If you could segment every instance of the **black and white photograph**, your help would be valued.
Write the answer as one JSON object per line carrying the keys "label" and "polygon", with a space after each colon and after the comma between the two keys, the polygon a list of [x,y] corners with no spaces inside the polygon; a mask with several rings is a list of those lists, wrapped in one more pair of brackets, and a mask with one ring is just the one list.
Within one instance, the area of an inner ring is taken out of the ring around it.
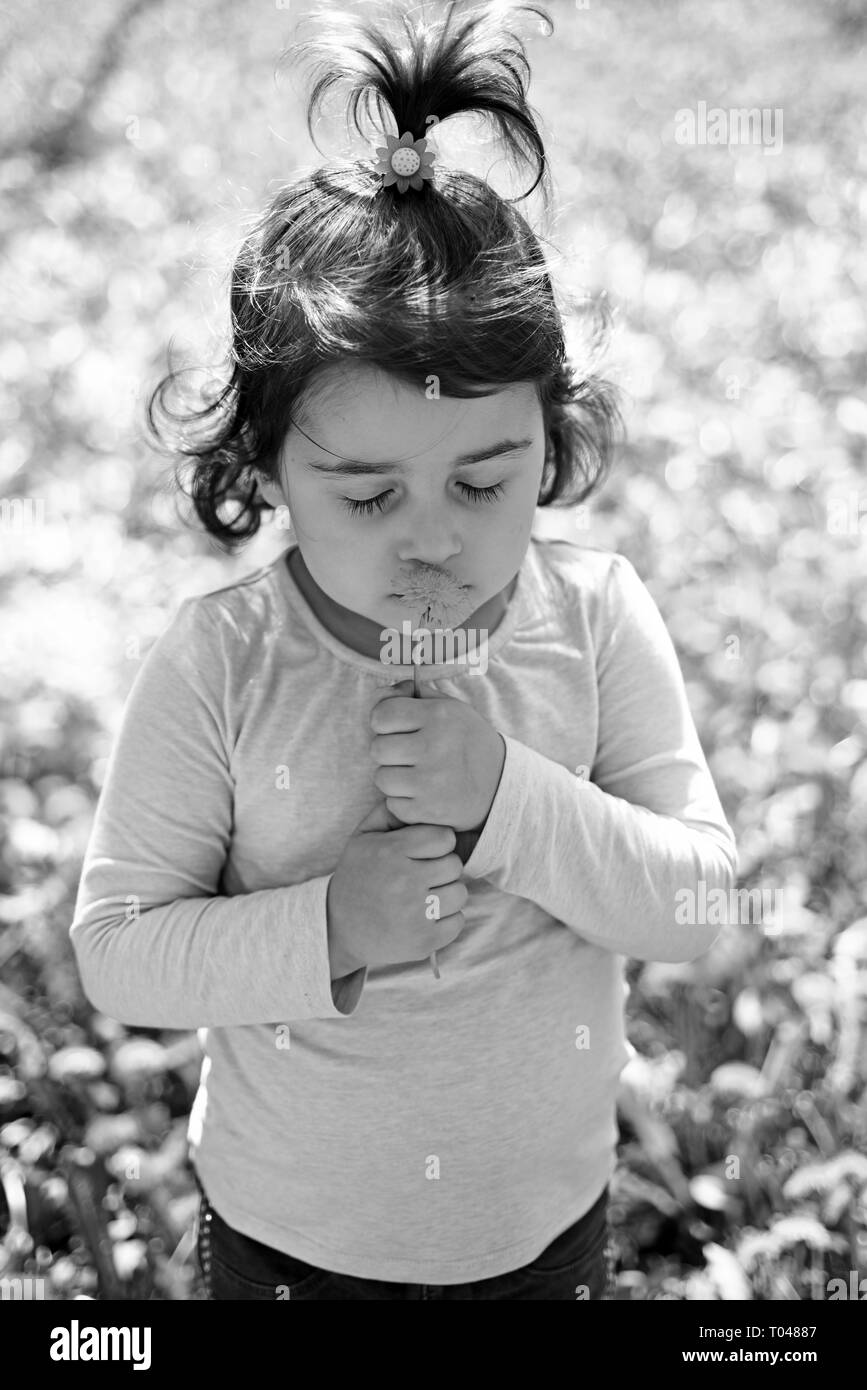
{"label": "black and white photograph", "polygon": [[[853,1313],[823,1306],[867,1300],[867,2],[761,0],[482,0],[99,0],[82,7],[29,0],[3,8],[0,101],[0,1288],[4,1329],[35,1316],[26,1358],[54,1375],[100,1360],[166,1375],[184,1322],[157,1305],[217,1301],[570,1301],[591,1353],[642,1373],[702,1362],[831,1363],[856,1345]],[[197,1323],[195,1367],[214,1371],[247,1314]],[[681,1304],[668,1318],[588,1312],[588,1302]]]}

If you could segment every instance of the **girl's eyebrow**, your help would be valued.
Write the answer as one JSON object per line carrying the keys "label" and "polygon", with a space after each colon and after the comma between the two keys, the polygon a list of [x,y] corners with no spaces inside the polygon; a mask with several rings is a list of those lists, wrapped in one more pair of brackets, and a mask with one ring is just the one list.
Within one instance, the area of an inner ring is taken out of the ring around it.
{"label": "girl's eyebrow", "polygon": [[[384,474],[404,470],[404,465],[399,463],[363,463],[350,460],[343,460],[335,463],[307,461],[307,466],[314,470],[330,475],[349,475],[356,476]],[[518,440],[503,440],[489,447],[462,455],[454,461],[454,467],[482,462],[491,458],[524,450],[532,446],[534,441],[530,438]]]}

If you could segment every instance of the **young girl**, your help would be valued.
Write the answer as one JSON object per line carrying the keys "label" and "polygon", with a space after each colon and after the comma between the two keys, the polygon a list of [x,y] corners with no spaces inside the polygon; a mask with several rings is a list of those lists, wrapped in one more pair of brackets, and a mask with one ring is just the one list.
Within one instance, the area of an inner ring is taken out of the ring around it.
{"label": "young girl", "polygon": [[[535,507],[581,501],[605,472],[619,415],[611,386],[567,361],[562,325],[538,239],[518,211],[481,179],[431,160],[430,127],[462,112],[488,112],[512,153],[527,158],[547,194],[545,152],[526,96],[527,60],[499,5],[460,14],[451,4],[434,28],[404,20],[408,44],[348,17],[310,50],[322,63],[307,115],[337,78],[350,81],[353,116],[362,96],[377,98],[379,159],[327,165],[283,190],[244,243],[231,283],[233,373],[221,396],[195,415],[207,427],[193,454],[192,499],[204,527],[228,548],[255,534],[263,507],[289,507],[298,544],[238,582],[185,601],[148,654],[131,691],[101,795],[70,931],[85,988],[95,1007],[134,1027],[202,1030],[205,1057],[188,1135],[201,1195],[197,1244],[209,1297],[220,1299],[599,1299],[606,1295],[607,1186],[615,1164],[617,1079],[630,1054],[624,1035],[624,959],[690,961],[709,948],[720,928],[683,919],[679,894],[733,885],[737,850],[697,737],[673,645],[650,594],[625,556],[531,536]],[[427,639],[452,635],[448,653]]]}

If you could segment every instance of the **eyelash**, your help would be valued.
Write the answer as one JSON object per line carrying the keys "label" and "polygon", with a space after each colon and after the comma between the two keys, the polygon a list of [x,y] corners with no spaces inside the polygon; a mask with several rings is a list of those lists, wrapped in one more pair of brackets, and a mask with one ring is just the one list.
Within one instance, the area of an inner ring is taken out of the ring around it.
{"label": "eyelash", "polygon": [[[371,515],[375,509],[381,512],[385,509],[385,500],[390,494],[390,490],[371,499],[360,500],[345,498],[341,499],[347,510],[353,515],[364,514]],[[483,488],[476,488],[459,481],[458,486],[463,490],[468,499],[474,502],[492,502],[504,492],[502,483]]]}

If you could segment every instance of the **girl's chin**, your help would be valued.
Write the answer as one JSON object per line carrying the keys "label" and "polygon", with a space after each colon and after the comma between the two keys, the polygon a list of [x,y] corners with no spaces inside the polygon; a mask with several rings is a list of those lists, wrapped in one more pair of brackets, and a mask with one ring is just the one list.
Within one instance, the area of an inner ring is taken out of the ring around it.
{"label": "girl's chin", "polygon": [[[403,622],[408,621],[417,627],[421,614],[419,605],[409,605],[401,598],[393,594],[386,595],[386,610],[390,625],[401,628]],[[465,623],[478,606],[477,602],[473,602],[470,612],[465,614],[460,620]]]}

